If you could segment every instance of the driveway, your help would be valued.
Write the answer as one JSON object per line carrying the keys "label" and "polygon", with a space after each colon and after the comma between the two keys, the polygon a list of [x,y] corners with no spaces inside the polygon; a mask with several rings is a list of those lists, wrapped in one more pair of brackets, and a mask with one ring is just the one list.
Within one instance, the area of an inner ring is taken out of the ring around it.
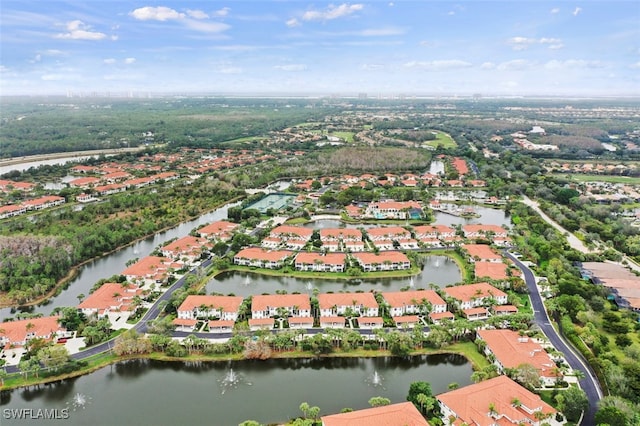
{"label": "driveway", "polygon": [[595,414],[597,407],[597,403],[602,397],[602,392],[594,373],[591,368],[582,355],[574,351],[572,347],[562,338],[551,324],[540,294],[538,290],[533,272],[519,260],[510,253],[504,252],[524,274],[524,278],[528,288],[534,314],[534,321],[541,329],[555,348],[563,353],[568,363],[572,369],[582,371],[585,377],[579,380],[580,387],[584,390],[589,402],[589,407],[585,412],[582,424],[588,426],[595,425]]}

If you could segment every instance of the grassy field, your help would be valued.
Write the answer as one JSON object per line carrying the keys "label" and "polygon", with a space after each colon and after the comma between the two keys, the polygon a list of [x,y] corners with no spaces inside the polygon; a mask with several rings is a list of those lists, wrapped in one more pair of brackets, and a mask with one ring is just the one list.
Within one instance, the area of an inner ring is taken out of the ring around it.
{"label": "grassy field", "polygon": [[445,148],[454,148],[458,146],[451,136],[445,133],[438,131],[432,131],[436,133],[436,140],[426,142],[425,144],[433,147],[442,146]]}
{"label": "grassy field", "polygon": [[334,136],[340,138],[346,142],[348,143],[352,143],[354,139],[354,133],[352,132],[333,132],[329,134],[331,135],[329,136]]}
{"label": "grassy field", "polygon": [[574,181],[581,182],[597,182],[620,183],[632,185],[636,185],[640,184],[640,177],[615,176],[613,175],[600,175],[578,174],[559,174],[557,173],[552,176],[563,178],[566,178]]}

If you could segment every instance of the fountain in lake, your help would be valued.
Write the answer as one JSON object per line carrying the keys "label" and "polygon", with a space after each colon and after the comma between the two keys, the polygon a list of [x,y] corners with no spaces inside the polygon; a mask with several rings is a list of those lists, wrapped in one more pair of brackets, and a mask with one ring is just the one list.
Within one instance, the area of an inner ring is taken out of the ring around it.
{"label": "fountain in lake", "polygon": [[384,389],[382,382],[384,381],[384,378],[376,371],[378,370],[374,370],[373,374],[366,379],[366,381],[370,386],[383,388],[381,389],[385,390]]}
{"label": "fountain in lake", "polygon": [[311,292],[313,288],[313,286],[311,282],[310,281],[308,282],[307,283],[305,287],[307,291]]}
{"label": "fountain in lake", "polygon": [[224,378],[219,381],[221,389],[221,394],[223,394],[228,390],[237,388],[238,385],[244,382],[248,385],[251,385],[251,383],[245,382],[242,376],[234,371],[233,368],[229,368],[229,369],[226,373]]}
{"label": "fountain in lake", "polygon": [[413,288],[414,286],[414,281],[413,276],[410,280],[409,285],[410,288]]}
{"label": "fountain in lake", "polygon": [[249,286],[251,283],[251,279],[248,274],[245,279],[244,284],[245,286]]}
{"label": "fountain in lake", "polygon": [[73,411],[77,411],[77,410],[86,408],[86,406],[91,398],[90,398],[83,394],[78,392],[74,396],[71,401],[66,404],[70,405]]}

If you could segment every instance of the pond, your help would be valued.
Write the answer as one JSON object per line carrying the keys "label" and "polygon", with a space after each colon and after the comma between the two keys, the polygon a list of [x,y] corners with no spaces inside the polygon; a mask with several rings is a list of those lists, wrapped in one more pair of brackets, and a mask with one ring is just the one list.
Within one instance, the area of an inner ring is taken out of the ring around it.
{"label": "pond", "polygon": [[368,292],[372,290],[385,291],[397,291],[407,287],[428,289],[430,283],[442,288],[448,285],[462,281],[462,274],[456,262],[446,255],[431,255],[425,257],[425,261],[422,271],[417,275],[412,277],[364,279],[323,279],[299,278],[288,276],[274,276],[262,275],[258,269],[255,273],[234,271],[222,273],[211,279],[205,287],[208,294],[214,292],[226,295],[232,293],[236,295],[245,297],[256,294],[268,293],[273,294],[279,290],[284,290],[290,293],[312,293],[316,287],[321,293],[332,292],[352,292],[361,291]]}
{"label": "pond", "polygon": [[[253,419],[262,423],[281,422],[300,415],[299,406],[302,401],[321,408],[321,415],[336,413],[346,407],[357,409],[367,408],[369,398],[376,396],[388,398],[394,403],[405,401],[410,384],[415,381],[426,381],[430,383],[434,395],[447,391],[448,384],[455,382],[462,386],[470,384],[471,366],[464,357],[457,355],[432,355],[406,358],[342,358],[276,359],[256,361],[189,363],[136,360],[124,362],[103,368],[89,375],[35,388],[2,392],[2,408],[69,409],[69,418],[57,423],[68,425],[159,425],[195,425],[206,424],[219,426],[236,425],[245,420]],[[11,420],[3,418],[2,425],[27,424],[24,420]]]}

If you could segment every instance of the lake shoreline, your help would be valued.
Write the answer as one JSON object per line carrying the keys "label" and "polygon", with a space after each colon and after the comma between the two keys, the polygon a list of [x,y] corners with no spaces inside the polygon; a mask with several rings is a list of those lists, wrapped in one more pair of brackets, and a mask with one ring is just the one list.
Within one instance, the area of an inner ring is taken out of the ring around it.
{"label": "lake shoreline", "polygon": [[[90,374],[110,365],[125,361],[138,360],[145,360],[186,363],[192,362],[223,363],[246,360],[242,354],[226,354],[217,356],[194,354],[183,357],[174,357],[168,356],[161,352],[153,352],[146,354],[120,356],[104,353],[94,356],[98,359],[95,364],[91,364],[92,360],[88,358],[90,365],[85,368],[62,375],[42,378],[30,377],[26,379],[19,377],[18,383],[6,385],[10,378],[4,380],[5,384],[0,387],[0,391],[10,391],[23,388],[37,387],[79,377]],[[272,352],[271,356],[266,361],[273,359],[313,359],[336,358],[369,358],[394,357],[389,350],[376,350],[370,351],[360,350],[320,355],[315,355],[309,352],[296,350],[292,351]],[[412,351],[409,357],[436,355],[458,355],[463,356],[475,372],[481,368],[469,354],[467,349],[458,344],[453,344],[447,348],[439,349],[423,349]],[[16,373],[21,377],[21,373]]]}

